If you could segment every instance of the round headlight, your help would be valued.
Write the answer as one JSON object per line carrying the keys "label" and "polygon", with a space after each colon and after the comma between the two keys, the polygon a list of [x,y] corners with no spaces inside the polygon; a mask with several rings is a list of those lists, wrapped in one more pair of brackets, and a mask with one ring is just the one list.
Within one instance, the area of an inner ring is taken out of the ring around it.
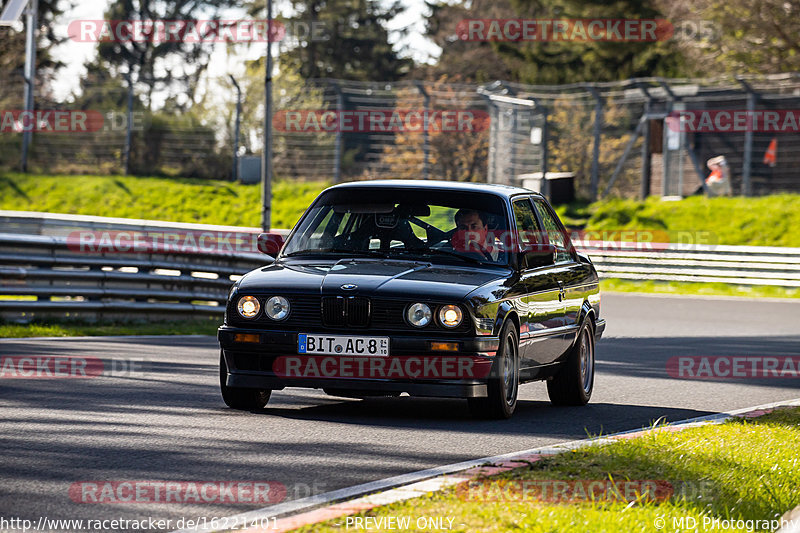
{"label": "round headlight", "polygon": [[238,301],[237,308],[240,315],[245,318],[254,318],[260,312],[260,304],[257,298],[250,296],[243,296]]}
{"label": "round headlight", "polygon": [[265,306],[265,311],[267,315],[270,318],[274,320],[282,320],[288,316],[290,308],[288,300],[281,296],[274,296],[268,299]]}
{"label": "round headlight", "polygon": [[453,305],[448,305],[441,307],[438,314],[440,323],[445,327],[454,328],[461,324],[463,318],[463,314],[459,306]]}
{"label": "round headlight", "polygon": [[429,324],[432,318],[432,312],[429,306],[423,303],[416,303],[408,307],[406,314],[407,321],[413,326],[418,327],[423,327]]}

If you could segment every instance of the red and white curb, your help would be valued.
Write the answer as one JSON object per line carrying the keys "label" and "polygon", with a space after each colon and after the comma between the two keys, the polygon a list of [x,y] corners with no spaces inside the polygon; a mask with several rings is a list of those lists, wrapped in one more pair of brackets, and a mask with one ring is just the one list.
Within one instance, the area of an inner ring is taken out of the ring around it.
{"label": "red and white curb", "polygon": [[[287,502],[232,516],[219,520],[218,524],[254,524],[249,528],[239,528],[250,533],[262,532],[267,533],[285,532],[308,525],[356,514],[368,510],[418,497],[448,488],[481,476],[491,475],[527,466],[545,456],[550,456],[589,446],[607,444],[623,439],[635,438],[655,431],[677,431],[710,424],[718,424],[736,417],[755,418],[771,412],[776,408],[800,407],[800,399],[794,399],[689,419],[641,430],[632,430],[595,438],[572,441],[555,445],[467,461],[423,470]],[[179,530],[172,533],[188,533],[225,531],[225,527],[215,528],[210,526]]]}

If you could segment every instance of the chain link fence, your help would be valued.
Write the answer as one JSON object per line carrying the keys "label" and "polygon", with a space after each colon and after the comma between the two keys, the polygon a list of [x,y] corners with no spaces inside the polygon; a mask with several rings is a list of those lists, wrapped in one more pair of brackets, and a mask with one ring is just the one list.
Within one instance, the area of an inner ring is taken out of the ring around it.
{"label": "chain link fence", "polygon": [[[478,85],[423,81],[361,82],[326,79],[306,81],[298,86],[278,85],[275,95],[274,136],[274,171],[277,178],[333,181],[386,178],[438,179],[518,184],[566,176],[573,179],[576,197],[591,199],[606,197],[685,196],[703,191],[707,160],[722,155],[726,159],[734,194],[759,195],[785,191],[800,192],[800,129],[780,121],[780,128],[728,127],[713,120],[720,112],[755,114],[778,111],[781,118],[800,113],[800,74],[775,76],[694,80],[649,78],[610,83],[539,86],[502,82]],[[157,110],[146,109],[136,87],[114,79],[106,83],[83,82],[79,94],[59,101],[39,86],[36,97],[36,110],[92,110],[103,117],[94,131],[34,131],[27,169],[32,172],[155,175],[226,179],[258,180],[263,126],[263,87],[248,87],[236,121],[236,91],[217,91],[226,101],[223,105],[182,107],[169,100]],[[0,144],[0,168],[19,169],[22,137],[20,122],[7,121],[8,110],[22,109],[24,82],[11,78],[0,90],[4,119]],[[711,113],[711,127],[698,127],[692,121],[704,112]]]}

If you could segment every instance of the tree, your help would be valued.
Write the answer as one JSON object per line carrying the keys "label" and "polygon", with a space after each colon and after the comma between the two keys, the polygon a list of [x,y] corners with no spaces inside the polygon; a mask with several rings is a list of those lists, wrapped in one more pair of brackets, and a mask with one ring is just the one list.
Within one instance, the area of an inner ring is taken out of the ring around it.
{"label": "tree", "polygon": [[[199,79],[208,66],[211,50],[209,43],[193,42],[189,39],[174,39],[163,42],[153,38],[146,38],[141,40],[105,41],[98,42],[98,56],[109,68],[114,75],[121,78],[128,75],[146,88],[146,103],[149,109],[152,104],[152,96],[157,84],[161,84],[166,88],[176,85],[173,92],[186,95],[186,100],[181,105],[185,106],[193,100]],[[222,10],[238,4],[238,0],[170,0],[166,1],[148,0],[115,0],[106,11],[105,18],[109,21],[128,21],[132,20],[149,21],[179,21],[190,20],[202,13],[203,20],[219,20],[219,15]],[[203,38],[211,36],[214,30],[205,26]],[[157,31],[153,28],[148,31],[151,36]]]}
{"label": "tree", "polygon": [[433,65],[419,65],[414,73],[418,77],[429,79],[437,79],[444,76],[453,81],[485,83],[496,80],[511,80],[514,75],[515,65],[518,61],[498,54],[496,44],[489,42],[460,40],[457,31],[459,22],[469,19],[490,18],[514,18],[518,16],[514,11],[509,0],[486,0],[462,1],[454,3],[441,0],[426,3],[430,13],[426,18],[425,35],[442,50],[437,60]]}
{"label": "tree", "polygon": [[[0,27],[0,92],[0,103],[10,102],[18,102],[17,107],[21,106],[24,88],[23,70],[25,61],[25,47],[26,31],[19,32],[9,27]],[[56,0],[39,0],[38,9],[38,15],[39,29],[37,33],[36,71],[37,75],[36,83],[38,95],[47,91],[48,84],[57,70],[64,66],[62,62],[54,59],[51,52],[53,47],[64,41],[55,36],[53,29],[55,27],[54,20],[62,14],[65,6]]]}
{"label": "tree", "polygon": [[[800,0],[766,0],[755,2],[748,0],[703,0],[692,3],[690,11],[684,3],[677,0],[661,0],[661,8],[687,29],[682,51],[696,70],[708,73],[709,64],[715,64],[724,72],[741,74],[748,73],[765,74],[800,71]],[[703,25],[698,24],[698,19],[702,19]]]}
{"label": "tree", "polygon": [[[486,174],[489,140],[489,121],[482,109],[475,109],[474,131],[442,131],[432,127],[428,136],[430,177],[455,181],[483,181]],[[425,134],[420,131],[395,133],[394,143],[383,148],[382,161],[389,168],[392,175],[401,178],[416,179],[422,177],[424,168],[423,159]],[[463,111],[463,106],[457,104],[464,98],[443,78],[426,86],[426,90],[437,95],[433,109],[440,110],[448,104]],[[398,91],[396,109],[420,109],[422,106],[420,92],[412,87]]]}
{"label": "tree", "polygon": [[[638,42],[590,41],[586,42],[564,41],[532,42],[517,46],[513,43],[501,43],[501,53],[510,57],[523,60],[524,66],[517,74],[519,81],[531,83],[571,83],[583,81],[614,81],[637,77],[654,76],[675,77],[684,74],[684,65],[681,56],[677,54],[675,40],[667,40],[651,42]],[[658,19],[664,17],[651,0],[619,0],[610,5],[596,3],[589,0],[560,0],[543,4],[537,0],[512,0],[518,10],[527,10],[536,5],[537,18],[595,19]]]}
{"label": "tree", "polygon": [[[290,37],[293,29],[305,28],[321,30],[287,45],[278,62],[300,75],[303,79],[332,78],[366,81],[371,80],[390,81],[397,80],[409,71],[413,63],[411,59],[401,57],[389,41],[389,31],[385,24],[405,10],[399,0],[387,5],[377,0],[291,0],[292,9],[295,14],[282,20]],[[263,2],[253,2],[250,7],[251,16],[263,15]]]}

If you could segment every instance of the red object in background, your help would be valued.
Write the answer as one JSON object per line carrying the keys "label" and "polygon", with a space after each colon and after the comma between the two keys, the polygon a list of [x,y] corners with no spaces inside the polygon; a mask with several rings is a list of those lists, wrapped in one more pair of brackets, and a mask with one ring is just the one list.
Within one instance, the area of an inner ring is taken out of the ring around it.
{"label": "red object in background", "polygon": [[774,137],[770,142],[767,150],[764,155],[763,162],[766,165],[773,167],[776,165],[777,147],[777,138]]}

